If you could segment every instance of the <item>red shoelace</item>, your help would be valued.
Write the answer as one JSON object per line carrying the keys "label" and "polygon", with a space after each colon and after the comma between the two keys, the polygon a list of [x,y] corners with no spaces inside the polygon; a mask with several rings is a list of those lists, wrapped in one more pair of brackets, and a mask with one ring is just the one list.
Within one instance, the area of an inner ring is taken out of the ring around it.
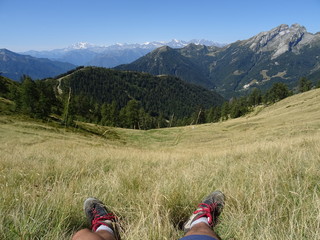
{"label": "red shoelace", "polygon": [[196,218],[198,219],[203,217],[207,217],[209,225],[209,226],[213,226],[214,225],[212,213],[216,207],[217,205],[217,203],[214,203],[210,205],[209,204],[201,203],[198,206],[199,209],[194,212],[194,214],[202,213]]}
{"label": "red shoelace", "polygon": [[116,215],[115,217],[113,213],[109,213],[105,215],[101,216],[100,216],[96,213],[95,212],[95,211],[92,212],[95,214],[96,214],[93,219],[91,223],[92,227],[91,227],[94,232],[95,232],[100,225],[104,225],[108,227],[111,227],[105,222],[106,220],[115,221],[116,219]]}

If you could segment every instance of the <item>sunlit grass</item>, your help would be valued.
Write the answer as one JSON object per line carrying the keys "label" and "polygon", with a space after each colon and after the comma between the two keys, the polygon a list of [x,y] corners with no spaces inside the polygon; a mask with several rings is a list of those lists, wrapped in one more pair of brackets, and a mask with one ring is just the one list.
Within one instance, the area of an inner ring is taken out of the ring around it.
{"label": "sunlit grass", "polygon": [[260,109],[259,113],[221,123],[146,131],[111,129],[113,138],[100,137],[94,134],[86,134],[74,132],[41,123],[3,116],[0,117],[0,149],[1,153],[0,170],[0,239],[68,239],[76,230],[88,226],[82,210],[83,201],[90,196],[98,197],[119,215],[123,229],[122,235],[124,239],[177,239],[184,234],[179,228],[200,200],[211,191],[220,188],[226,195],[226,205],[217,230],[223,239],[319,239],[320,231],[320,95],[319,89],[289,98],[270,107]]}

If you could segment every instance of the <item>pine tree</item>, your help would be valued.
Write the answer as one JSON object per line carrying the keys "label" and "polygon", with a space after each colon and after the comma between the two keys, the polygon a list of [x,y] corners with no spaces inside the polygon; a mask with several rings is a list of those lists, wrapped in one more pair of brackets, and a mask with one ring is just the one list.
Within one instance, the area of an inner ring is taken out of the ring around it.
{"label": "pine tree", "polygon": [[222,107],[218,106],[214,108],[213,122],[217,122],[220,121],[221,117],[221,108]]}
{"label": "pine tree", "polygon": [[282,83],[274,83],[270,89],[267,92],[265,96],[265,102],[268,103],[274,103],[283,99],[289,96],[290,94],[290,90],[289,92],[288,87],[286,84]]}
{"label": "pine tree", "polygon": [[130,100],[125,108],[125,113],[127,125],[131,128],[136,129],[140,128],[139,127],[139,105],[138,101],[134,100]]}
{"label": "pine tree", "polygon": [[301,93],[304,92],[311,90],[312,84],[312,82],[305,77],[301,77],[303,78],[300,78],[298,86],[299,93],[300,91]]}
{"label": "pine tree", "polygon": [[206,122],[208,123],[213,122],[214,114],[214,107],[211,107],[208,111],[207,109],[206,118]]}
{"label": "pine tree", "polygon": [[39,100],[37,106],[37,108],[36,117],[40,118],[44,118],[48,117],[51,113],[52,111],[52,107],[55,105],[57,105],[57,100],[55,96],[54,92],[51,86],[49,85],[44,81],[36,81],[37,88],[39,93]]}
{"label": "pine tree", "polygon": [[30,77],[24,75],[21,87],[21,112],[30,116],[34,116],[36,114],[37,110],[37,106],[39,98],[39,93],[37,87],[35,83]]}
{"label": "pine tree", "polygon": [[230,109],[230,117],[233,118],[237,118],[244,115],[249,111],[246,97],[242,97],[238,99],[236,99],[236,98],[232,101]]}
{"label": "pine tree", "polygon": [[195,124],[202,124],[206,122],[206,118],[205,111],[204,112],[203,108],[200,107],[199,111],[197,111],[195,112],[196,118]]}
{"label": "pine tree", "polygon": [[262,93],[260,89],[256,88],[255,87],[249,96],[248,99],[248,104],[251,106],[256,106],[260,104],[261,104],[262,100]]}
{"label": "pine tree", "polygon": [[113,127],[114,126],[119,126],[119,116],[118,105],[116,101],[114,99],[111,104],[109,109],[110,115],[110,121]]}
{"label": "pine tree", "polygon": [[221,116],[222,120],[227,120],[229,117],[230,109],[229,102],[224,102],[221,108]]}
{"label": "pine tree", "polygon": [[101,110],[101,119],[100,124],[103,125],[108,125],[108,105],[109,104],[105,103],[103,105],[102,103]]}
{"label": "pine tree", "polygon": [[8,97],[9,99],[14,101],[15,105],[15,110],[13,111],[20,112],[22,111],[22,107],[21,90],[21,86],[18,87],[13,85],[10,85],[9,88],[9,92]]}

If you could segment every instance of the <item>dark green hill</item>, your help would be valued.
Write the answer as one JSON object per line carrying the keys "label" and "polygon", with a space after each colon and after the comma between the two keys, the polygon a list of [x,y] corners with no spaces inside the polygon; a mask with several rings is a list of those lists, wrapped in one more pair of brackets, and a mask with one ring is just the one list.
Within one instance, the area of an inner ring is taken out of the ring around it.
{"label": "dark green hill", "polygon": [[100,104],[107,103],[109,104],[116,100],[119,109],[123,108],[131,100],[135,100],[139,101],[144,110],[152,116],[163,114],[167,118],[174,114],[177,118],[189,117],[198,107],[208,108],[222,104],[224,99],[219,95],[202,87],[187,83],[176,77],[170,76],[154,76],[150,74],[127,71],[121,71],[95,67],[86,67],[56,81],[60,81],[59,90],[66,96],[71,88],[72,94],[76,96],[84,96],[93,100]]}

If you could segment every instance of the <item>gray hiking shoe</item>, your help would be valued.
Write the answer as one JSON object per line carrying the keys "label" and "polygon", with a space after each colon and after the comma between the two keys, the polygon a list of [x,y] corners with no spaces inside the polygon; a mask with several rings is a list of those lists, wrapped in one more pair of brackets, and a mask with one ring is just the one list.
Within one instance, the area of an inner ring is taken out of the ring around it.
{"label": "gray hiking shoe", "polygon": [[214,192],[213,192],[204,199],[198,206],[196,211],[190,216],[188,220],[184,225],[184,231],[187,232],[191,229],[191,224],[196,220],[205,216],[208,220],[209,225],[212,229],[218,222],[218,218],[222,211],[224,206],[224,201],[225,197],[223,193],[220,191],[216,191]]}
{"label": "gray hiking shoe", "polygon": [[99,226],[104,225],[112,229],[114,233],[115,239],[120,240],[119,229],[118,225],[117,218],[111,211],[107,209],[105,205],[99,200],[95,198],[89,198],[85,200],[84,205],[84,210],[87,218],[91,226],[92,231],[96,231]]}

